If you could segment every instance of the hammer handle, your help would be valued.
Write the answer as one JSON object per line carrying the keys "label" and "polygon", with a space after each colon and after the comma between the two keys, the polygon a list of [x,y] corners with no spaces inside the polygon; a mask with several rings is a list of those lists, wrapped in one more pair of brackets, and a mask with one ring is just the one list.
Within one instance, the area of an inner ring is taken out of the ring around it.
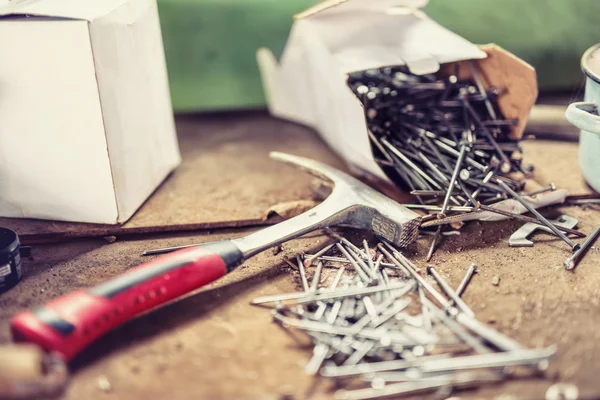
{"label": "hammer handle", "polygon": [[70,361],[81,351],[94,341],[111,330],[141,314],[180,297],[216,280],[240,265],[243,260],[242,252],[231,241],[223,241],[177,251],[138,266],[111,280],[90,289],[76,291],[51,301],[45,305],[32,310],[23,312],[13,317],[11,327],[14,340],[32,342],[51,352],[55,352],[61,355],[65,361]]}

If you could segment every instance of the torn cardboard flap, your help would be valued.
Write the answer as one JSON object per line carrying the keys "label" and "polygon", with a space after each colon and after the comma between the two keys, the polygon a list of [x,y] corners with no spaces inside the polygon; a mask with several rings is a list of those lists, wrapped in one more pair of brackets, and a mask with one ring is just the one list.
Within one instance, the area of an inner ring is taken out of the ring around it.
{"label": "torn cardboard flap", "polygon": [[[433,21],[420,10],[428,2],[416,0],[395,1],[387,0],[332,0],[322,2],[296,16],[289,38],[279,64],[268,49],[259,49],[257,56],[269,109],[272,115],[307,125],[317,130],[325,142],[350,164],[380,179],[390,181],[374,160],[368,136],[363,106],[347,85],[348,73],[391,66],[405,65],[412,73],[421,75],[440,72],[440,66],[467,60],[476,60],[488,85],[510,90],[500,99],[500,105],[507,118],[519,118],[519,123],[514,132],[514,137],[520,137],[529,111],[537,95],[535,73],[532,68],[512,55],[497,47],[480,48]],[[469,72],[468,68],[461,68],[461,75]]]}
{"label": "torn cardboard flap", "polygon": [[358,12],[362,13],[370,11],[374,11],[378,12],[392,10],[400,8],[411,10],[422,8],[428,3],[428,0],[379,0],[373,1],[351,0],[325,0],[318,3],[304,11],[295,15],[293,19],[300,19],[314,16],[325,17],[331,15],[337,15],[349,12]]}
{"label": "torn cardboard flap", "polygon": [[[486,53],[487,57],[473,62],[479,72],[482,83],[486,90],[492,87],[500,89],[503,94],[497,98],[499,105],[506,119],[517,119],[518,123],[511,131],[511,138],[516,140],[522,137],[529,114],[537,98],[538,92],[536,74],[535,70],[532,66],[495,44],[488,44],[479,46]],[[472,76],[470,69],[466,61],[460,61],[458,79],[466,79]],[[442,74],[449,74],[453,72],[455,65],[444,66]]]}

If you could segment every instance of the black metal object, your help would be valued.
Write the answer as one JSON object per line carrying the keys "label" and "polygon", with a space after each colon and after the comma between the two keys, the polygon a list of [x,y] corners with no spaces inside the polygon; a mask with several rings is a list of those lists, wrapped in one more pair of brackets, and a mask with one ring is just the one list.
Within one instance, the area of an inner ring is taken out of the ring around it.
{"label": "black metal object", "polygon": [[20,280],[22,275],[21,268],[22,263],[21,256],[30,256],[30,248],[27,246],[21,246],[19,240],[18,235],[13,231],[9,229],[0,227],[0,294],[15,286]]}
{"label": "black metal object", "polygon": [[[505,119],[498,105],[498,90],[483,91],[481,83],[477,79],[459,80],[455,74],[448,77],[422,76],[411,74],[405,66],[360,71],[349,75],[348,84],[363,104],[375,158],[386,161],[378,163],[392,180],[401,186],[418,191],[446,190],[453,185],[455,189],[449,199],[454,205],[476,205],[477,199],[505,198],[504,190],[496,185],[492,186],[481,184],[489,171],[498,177],[512,172],[527,172],[522,165],[521,149],[518,142],[510,137],[511,130],[516,121]],[[451,179],[462,149],[467,150],[460,176],[467,177],[453,183]],[[522,183],[503,177],[503,181],[513,189],[522,190]],[[417,195],[419,202],[425,203],[421,197]]]}

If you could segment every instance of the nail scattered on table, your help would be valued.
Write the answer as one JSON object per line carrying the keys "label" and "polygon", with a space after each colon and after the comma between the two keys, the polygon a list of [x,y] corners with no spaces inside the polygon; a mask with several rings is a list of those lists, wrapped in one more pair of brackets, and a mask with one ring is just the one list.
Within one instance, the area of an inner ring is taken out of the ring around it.
{"label": "nail scattered on table", "polygon": [[[398,396],[443,389],[448,391],[480,386],[512,378],[510,370],[499,372],[499,368],[515,366],[526,369],[534,378],[556,352],[555,346],[538,349],[529,349],[476,319],[474,313],[460,297],[477,269],[473,263],[455,292],[434,267],[426,268],[443,291],[437,291],[421,274],[416,266],[396,248],[387,243],[372,244],[362,240],[358,246],[337,235],[338,242],[325,248],[330,256],[301,255],[297,260],[299,274],[306,274],[303,267],[308,264],[314,272],[310,286],[307,291],[303,280],[301,291],[261,297],[253,300],[252,304],[271,305],[273,320],[284,328],[302,331],[312,340],[314,346],[305,368],[306,374],[339,380],[336,399],[373,399],[385,396]],[[357,378],[366,385],[357,389],[355,379],[353,385],[346,385],[346,378]],[[318,264],[304,262],[309,259],[313,261],[318,259]],[[498,284],[500,280],[497,276],[492,280]],[[325,254],[320,250],[314,254]]]}

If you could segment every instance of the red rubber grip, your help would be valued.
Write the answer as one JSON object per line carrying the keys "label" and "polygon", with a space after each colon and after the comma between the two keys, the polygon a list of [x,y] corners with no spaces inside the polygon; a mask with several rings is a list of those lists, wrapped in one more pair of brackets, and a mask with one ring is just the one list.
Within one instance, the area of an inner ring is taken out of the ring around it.
{"label": "red rubber grip", "polygon": [[13,317],[11,325],[14,339],[36,343],[48,351],[59,353],[68,362],[92,342],[109,331],[143,313],[168,302],[212,282],[221,277],[242,261],[241,252],[229,241],[216,246],[196,247],[177,251],[136,267],[116,278],[89,290],[79,290],[51,301],[44,306],[34,310],[21,313]]}

